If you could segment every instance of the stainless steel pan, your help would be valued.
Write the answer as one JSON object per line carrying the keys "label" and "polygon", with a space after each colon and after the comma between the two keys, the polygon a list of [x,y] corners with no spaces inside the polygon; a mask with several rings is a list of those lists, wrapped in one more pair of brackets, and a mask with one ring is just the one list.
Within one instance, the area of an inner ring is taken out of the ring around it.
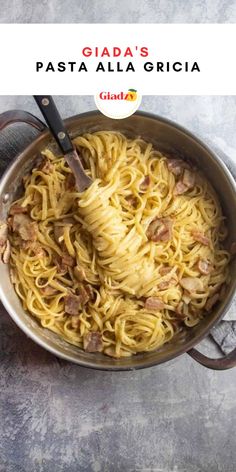
{"label": "stainless steel pan", "polygon": [[[55,334],[43,328],[27,313],[23,309],[10,281],[7,265],[0,264],[0,294],[1,300],[9,314],[20,328],[34,341],[55,355],[83,366],[97,369],[116,370],[131,370],[156,365],[177,357],[185,352],[202,364],[212,369],[226,369],[236,365],[236,347],[231,354],[220,359],[210,359],[193,348],[200,341],[209,334],[213,326],[223,317],[230,305],[236,289],[236,259],[231,262],[232,277],[224,300],[203,320],[196,327],[189,329],[158,350],[153,352],[139,354],[130,358],[116,360],[100,354],[87,353],[63,341]],[[164,118],[147,113],[137,113],[125,120],[112,120],[94,111],[65,119],[65,124],[72,137],[79,135],[87,131],[93,131],[105,129],[118,130],[129,136],[134,137],[140,136],[146,140],[150,141],[159,148],[169,151],[174,150],[179,154],[185,156],[201,169],[214,187],[220,199],[229,229],[231,241],[236,241],[236,185],[229,171],[213,150],[207,146],[195,136],[182,127]],[[31,169],[39,151],[47,146],[56,147],[50,134],[40,121],[31,115],[24,112],[13,112],[0,115],[0,130],[10,126],[15,122],[26,122],[39,129],[38,135],[11,163],[0,181],[0,220],[5,219],[11,202],[20,193],[22,177]],[[13,149],[18,150],[17,145],[9,142]]]}

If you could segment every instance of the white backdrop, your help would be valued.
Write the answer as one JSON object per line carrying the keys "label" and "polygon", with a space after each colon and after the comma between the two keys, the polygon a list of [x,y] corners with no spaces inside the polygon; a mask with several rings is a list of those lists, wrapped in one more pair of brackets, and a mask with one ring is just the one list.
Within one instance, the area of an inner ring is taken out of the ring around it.
{"label": "white backdrop", "polygon": [[[234,57],[234,46],[236,42],[236,25],[230,24],[82,24],[1,24],[0,29],[0,94],[59,94],[76,95],[95,94],[101,91],[119,92],[128,88],[135,88],[143,95],[189,95],[220,94],[231,95],[236,94],[236,63]],[[112,55],[112,47],[120,47],[123,53],[128,46],[134,53],[134,57],[93,57],[83,57],[82,52],[83,47],[99,48],[100,53],[106,46]],[[195,60],[201,71],[187,72],[166,71],[168,61],[172,70],[172,63],[176,62],[187,63],[190,70]],[[138,52],[141,47],[147,47],[149,53],[147,57],[140,57]],[[103,62],[106,71],[95,72],[99,60]],[[156,72],[157,62],[164,62],[164,72]],[[153,63],[153,70],[148,72],[143,69],[146,62]],[[66,72],[58,71],[58,62],[65,62]],[[81,62],[85,62],[88,72],[82,71],[78,72]],[[135,70],[124,72],[130,60]],[[43,62],[43,67],[36,73],[36,62]],[[50,61],[55,72],[46,69]],[[70,71],[71,65],[67,62],[75,62],[73,72]],[[116,71],[118,61],[123,72]],[[114,72],[107,72],[109,62]]]}

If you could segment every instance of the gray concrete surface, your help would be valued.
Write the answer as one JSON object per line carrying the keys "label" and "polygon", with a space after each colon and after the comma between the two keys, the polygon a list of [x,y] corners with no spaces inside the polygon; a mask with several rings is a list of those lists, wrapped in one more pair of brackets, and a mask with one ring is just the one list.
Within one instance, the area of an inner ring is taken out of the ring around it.
{"label": "gray concrete surface", "polygon": [[[0,308],[0,472],[153,472],[236,472],[236,379],[235,370],[224,372],[213,372],[198,365],[186,355],[164,365],[137,372],[113,373],[91,371],[60,361],[30,341],[13,323],[5,311]],[[42,0],[0,0],[0,19],[2,23],[41,22],[177,22],[236,22],[236,2],[232,0],[128,0]],[[144,97],[141,108],[166,116],[211,139],[226,152],[236,157],[236,97]],[[56,101],[64,117],[94,108],[93,97],[57,97]],[[31,97],[0,97],[0,112],[13,108],[19,108],[38,113]],[[204,343],[203,348],[209,350],[208,344]]]}
{"label": "gray concrete surface", "polygon": [[234,23],[236,20],[236,4],[234,0],[40,0],[0,0],[0,11],[1,21],[5,23],[97,23],[183,23],[187,22],[192,23],[209,23],[213,22],[226,23]]}
{"label": "gray concrete surface", "polygon": [[[22,334],[1,308],[0,326],[0,472],[114,472],[138,471],[175,472],[236,472],[235,436],[236,432],[236,379],[235,370],[224,372],[212,372],[198,365],[186,355],[167,364],[142,371],[126,373],[111,373],[91,371],[60,361],[37,346]],[[151,97],[144,97],[141,108],[166,116],[211,139],[225,151],[236,157],[236,97]],[[92,97],[70,97],[54,97],[64,117],[95,108]],[[0,113],[11,108],[22,108],[38,114],[32,97],[12,97],[0,97]],[[203,347],[209,351],[209,346],[205,342]]]}

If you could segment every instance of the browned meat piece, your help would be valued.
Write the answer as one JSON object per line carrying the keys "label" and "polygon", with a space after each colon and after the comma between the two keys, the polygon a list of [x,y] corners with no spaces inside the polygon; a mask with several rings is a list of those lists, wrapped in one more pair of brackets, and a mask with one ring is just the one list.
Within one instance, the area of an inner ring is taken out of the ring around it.
{"label": "browned meat piece", "polygon": [[205,305],[205,307],[206,311],[210,311],[213,307],[217,301],[218,301],[220,296],[219,293],[215,293],[213,296],[208,299]]}
{"label": "browned meat piece", "polygon": [[10,208],[9,215],[13,215],[22,213],[26,213],[28,212],[28,208],[27,207],[23,207],[17,203],[16,203]]}
{"label": "browned meat piece", "polygon": [[71,190],[75,187],[76,183],[74,174],[70,173],[66,176],[65,183],[65,189],[67,190]]}
{"label": "browned meat piece", "polygon": [[53,258],[53,262],[56,266],[57,268],[57,272],[60,273],[58,274],[66,272],[68,268],[66,265],[62,263],[62,257],[57,254],[54,254],[52,260]]}
{"label": "browned meat piece", "polygon": [[91,297],[90,290],[88,289],[92,288],[88,285],[86,285],[80,284],[77,290],[78,290],[78,295],[73,295],[75,294],[69,293],[65,298],[65,311],[69,314],[74,315],[78,314],[82,307],[83,306],[88,302]]}
{"label": "browned meat piece", "polygon": [[82,305],[84,305],[88,302],[91,297],[92,299],[92,293],[90,291],[91,286],[87,284],[87,285],[80,284],[77,290],[80,298],[81,300]]}
{"label": "browned meat piece", "polygon": [[46,255],[44,254],[46,254],[44,250],[40,244],[36,244],[36,242],[33,248],[31,248],[35,255],[39,257],[42,257]]}
{"label": "browned meat piece", "polygon": [[84,286],[88,296],[90,300],[93,300],[94,298],[94,292],[92,286],[89,284],[87,284]]}
{"label": "browned meat piece", "polygon": [[179,176],[183,173],[183,170],[189,167],[187,163],[184,161],[180,159],[168,159],[167,162],[167,166],[169,171],[173,173],[174,175]]}
{"label": "browned meat piece", "polygon": [[46,286],[41,288],[40,290],[43,296],[47,297],[53,295],[57,294],[58,292],[58,290],[53,287],[49,285]]}
{"label": "browned meat piece", "polygon": [[18,233],[24,241],[36,241],[37,237],[37,233],[38,227],[36,222],[34,221],[27,215],[21,213],[19,214],[15,214],[13,217],[12,227],[13,225],[13,231]]}
{"label": "browned meat piece", "polygon": [[208,275],[212,270],[212,266],[210,262],[207,260],[201,260],[201,258],[198,262],[197,266],[200,273],[204,275]]}
{"label": "browned meat piece", "polygon": [[75,259],[73,257],[66,253],[63,253],[62,256],[62,265],[69,267],[74,267],[75,263]]}
{"label": "browned meat piece", "polygon": [[202,291],[203,289],[203,284],[201,280],[195,277],[184,277],[179,282],[182,287],[190,293],[195,293],[198,291]]}
{"label": "browned meat piece", "polygon": [[82,308],[81,297],[71,293],[65,296],[65,312],[71,315],[78,315]]}
{"label": "browned meat piece", "polygon": [[183,176],[182,179],[177,182],[174,188],[174,192],[173,192],[175,196],[180,195],[184,193],[189,189],[193,187],[195,183],[195,175],[189,168],[188,164],[178,159],[172,159],[174,160],[170,160],[167,164],[169,170],[177,176],[181,175],[183,172]]}
{"label": "browned meat piece", "polygon": [[6,243],[2,257],[2,260],[4,264],[7,264],[9,262],[11,253],[11,248],[9,240],[7,240]]}
{"label": "browned meat piece", "polygon": [[76,315],[72,315],[71,322],[72,328],[73,328],[78,330],[80,326],[81,322],[78,316]]}
{"label": "browned meat piece", "polygon": [[183,176],[183,180],[182,180],[184,185],[189,189],[193,188],[195,184],[195,174],[189,170],[185,168]]}
{"label": "browned meat piece", "polygon": [[161,241],[165,242],[171,240],[172,236],[172,231],[173,221],[169,218],[155,218],[148,226],[146,234],[148,239],[155,242]]}
{"label": "browned meat piece", "polygon": [[174,189],[173,193],[175,196],[180,195],[184,193],[188,190],[188,188],[182,181],[178,181],[175,186]]}
{"label": "browned meat piece", "polygon": [[146,299],[145,306],[146,309],[155,310],[162,310],[164,308],[164,304],[163,301],[156,297],[150,297]]}
{"label": "browned meat piece", "polygon": [[19,228],[18,232],[22,239],[27,240],[34,241],[37,239],[37,235],[38,227],[36,222],[32,222],[27,226],[26,226]]}
{"label": "browned meat piece", "polygon": [[102,334],[98,332],[88,332],[84,337],[83,343],[84,345],[84,350],[87,352],[101,352],[103,348],[102,338]]}
{"label": "browned meat piece", "polygon": [[161,267],[159,271],[160,275],[163,276],[164,276],[171,272],[172,268],[170,267]]}
{"label": "browned meat piece", "polygon": [[74,271],[74,275],[76,279],[80,282],[84,281],[86,279],[86,275],[84,269],[81,267],[77,265],[76,267],[75,265]]}
{"label": "browned meat piece", "polygon": [[149,186],[151,181],[150,180],[150,176],[148,175],[146,175],[144,179],[141,183],[139,188],[140,188],[141,191],[146,191]]}
{"label": "browned meat piece", "polygon": [[45,252],[41,245],[36,241],[37,242],[27,241],[22,241],[21,246],[21,247],[26,250],[30,249],[36,256],[41,257],[45,256]]}
{"label": "browned meat piece", "polygon": [[136,206],[137,202],[137,198],[133,195],[130,195],[125,198],[125,199],[130,206]]}
{"label": "browned meat piece", "polygon": [[193,230],[192,233],[192,235],[195,241],[199,242],[204,245],[208,246],[210,241],[209,238],[204,235],[205,234],[201,232],[196,230]]}
{"label": "browned meat piece", "polygon": [[44,157],[42,162],[41,163],[38,167],[38,171],[39,170],[47,174],[53,173],[54,167],[51,161],[46,157]]}
{"label": "browned meat piece", "polygon": [[64,231],[64,226],[60,226],[55,223],[54,222],[53,228],[54,226],[54,234],[55,240],[58,244],[62,244],[61,243],[63,239]]}
{"label": "browned meat piece", "polygon": [[6,242],[7,242],[8,230],[8,225],[4,222],[0,222],[0,254],[2,254],[5,248]]}
{"label": "browned meat piece", "polygon": [[67,271],[69,267],[73,267],[75,264],[75,259],[67,253],[63,253],[62,256],[57,255],[59,254],[54,254],[53,257],[53,261],[57,268],[58,272],[59,273],[63,273]]}
{"label": "browned meat piece", "polygon": [[169,288],[170,286],[174,286],[178,283],[177,282],[174,278],[170,278],[169,280],[163,281],[158,284],[157,287],[160,290],[165,290]]}
{"label": "browned meat piece", "polygon": [[64,226],[69,226],[67,225],[71,226],[75,224],[76,224],[76,222],[74,218],[72,217],[66,217],[62,219],[61,222],[62,222]]}

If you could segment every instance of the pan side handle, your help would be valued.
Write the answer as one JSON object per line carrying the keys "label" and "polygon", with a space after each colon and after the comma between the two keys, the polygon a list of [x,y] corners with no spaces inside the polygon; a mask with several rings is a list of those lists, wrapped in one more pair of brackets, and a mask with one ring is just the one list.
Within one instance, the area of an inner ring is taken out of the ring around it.
{"label": "pan side handle", "polygon": [[8,126],[9,125],[14,123],[21,122],[28,124],[35,128],[39,131],[43,131],[46,127],[46,125],[39,119],[30,113],[22,110],[10,110],[0,114],[0,130],[2,130]]}
{"label": "pan side handle", "polygon": [[36,139],[38,135],[46,129],[46,125],[39,119],[33,115],[23,110],[11,110],[0,114],[0,149],[1,153],[0,160],[0,177],[4,173],[11,161],[15,159],[22,151]]}
{"label": "pan side handle", "polygon": [[236,367],[236,348],[227,355],[221,358],[213,359],[208,357],[197,350],[198,349],[193,348],[186,352],[189,355],[196,361],[202,365],[208,368],[215,370],[224,370]]}

